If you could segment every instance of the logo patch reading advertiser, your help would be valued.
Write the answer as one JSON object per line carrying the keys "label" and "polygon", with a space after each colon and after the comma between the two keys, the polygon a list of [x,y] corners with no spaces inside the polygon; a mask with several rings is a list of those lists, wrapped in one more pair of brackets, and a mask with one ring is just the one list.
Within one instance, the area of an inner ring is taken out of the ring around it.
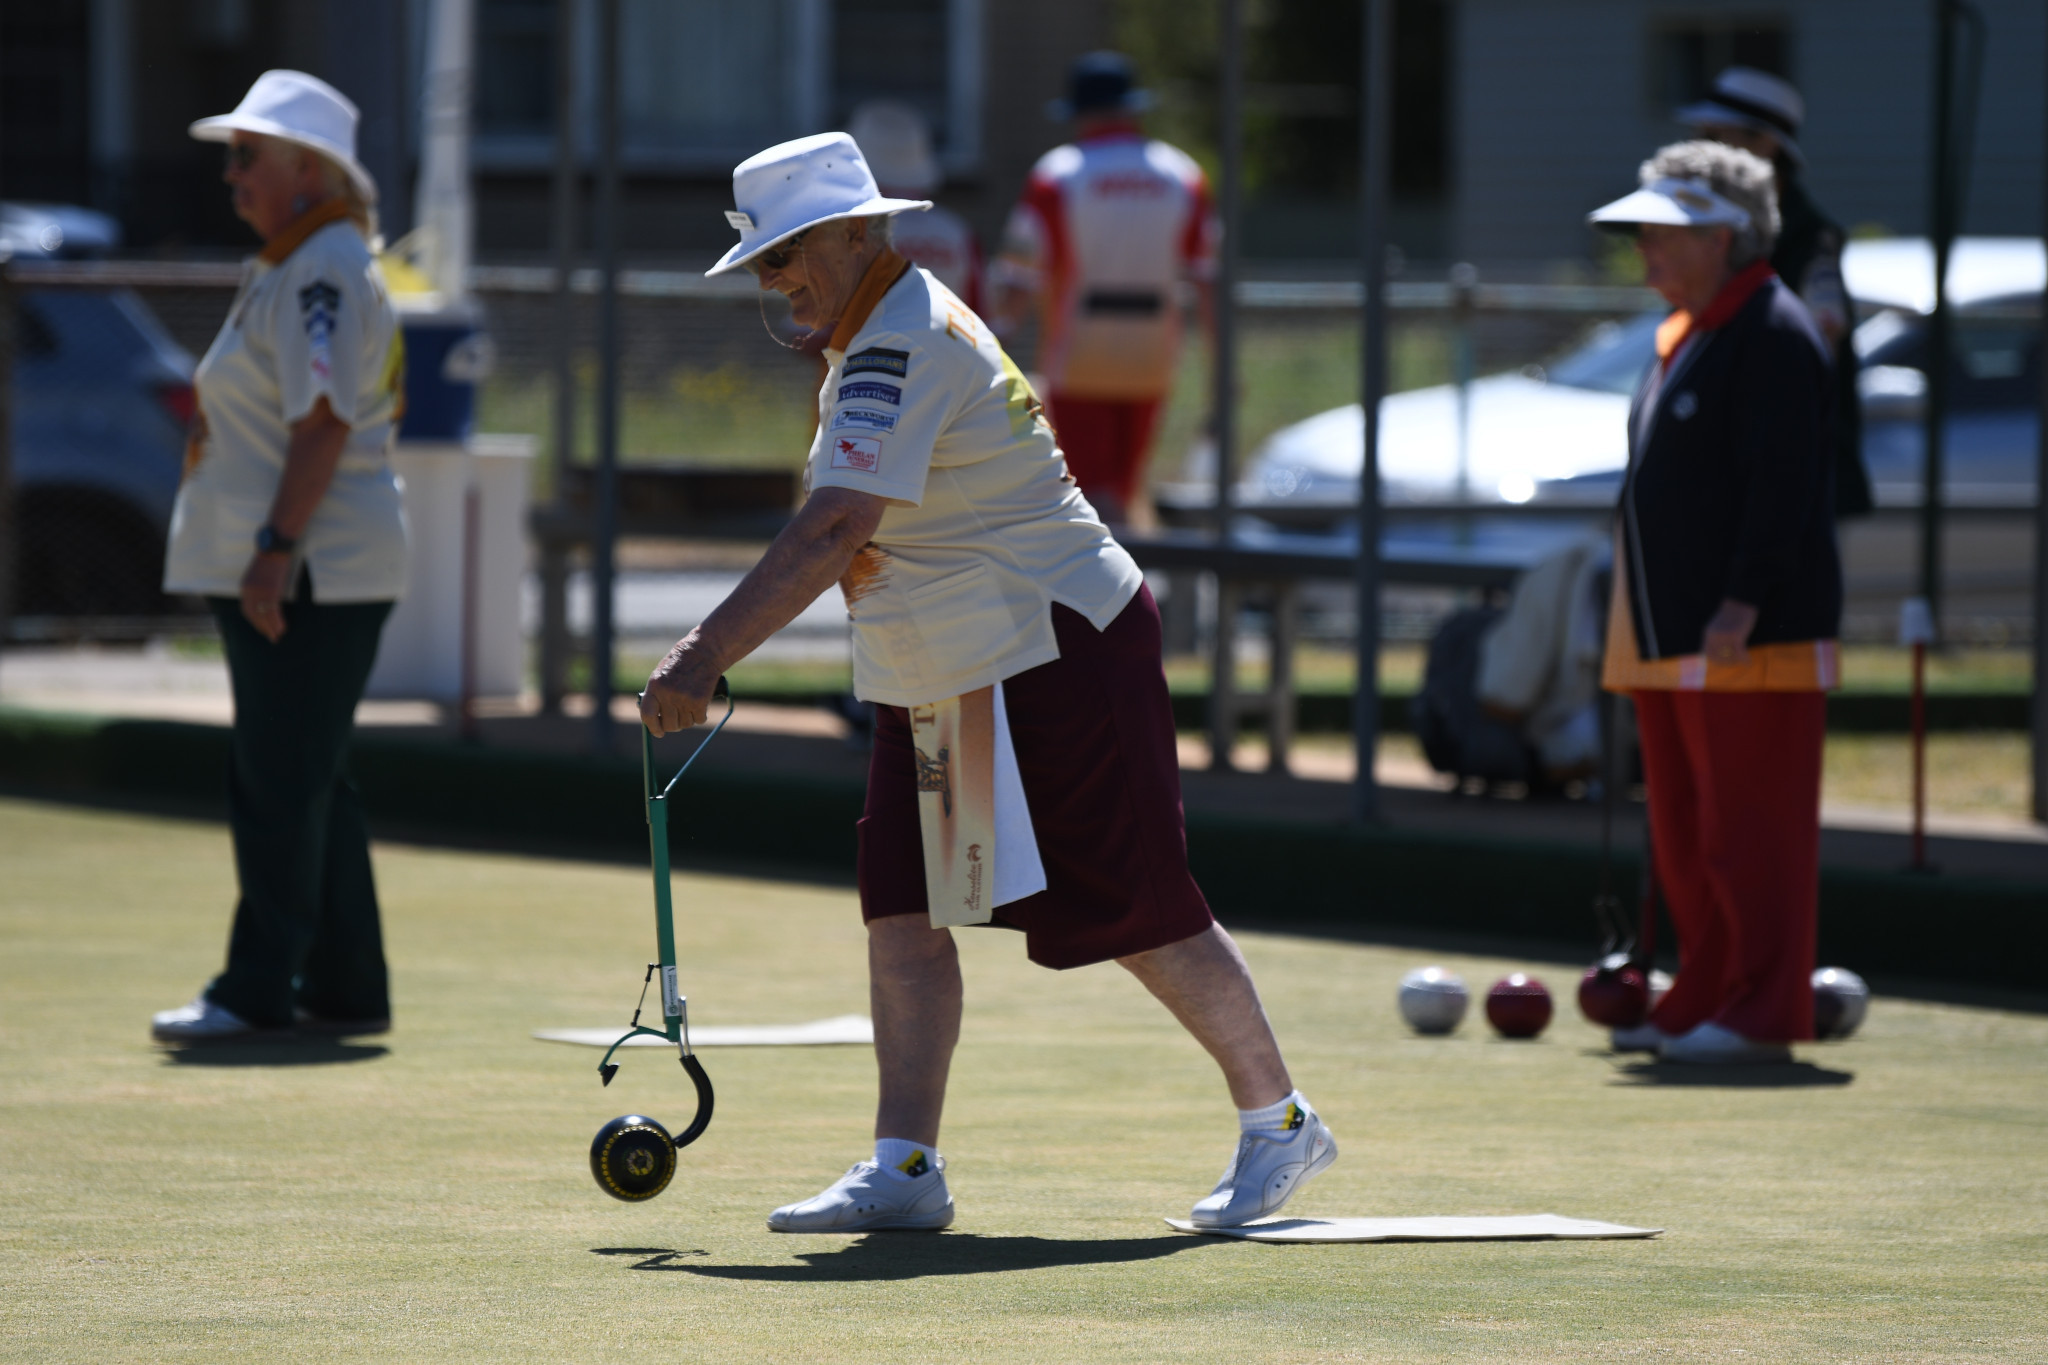
{"label": "logo patch reading advertiser", "polygon": [[861,400],[885,402],[893,406],[901,406],[902,389],[894,385],[870,381],[841,384],[837,395],[838,401]]}
{"label": "logo patch reading advertiser", "polygon": [[875,372],[888,374],[901,378],[907,375],[908,352],[878,348],[871,348],[848,356],[841,372],[847,375],[863,372]]}
{"label": "logo patch reading advertiser", "polygon": [[833,438],[833,454],[830,467],[849,469],[865,472],[873,472],[877,469],[883,444],[878,438],[843,436]]}
{"label": "logo patch reading advertiser", "polygon": [[870,409],[851,408],[840,410],[834,417],[830,428],[834,430],[849,427],[861,427],[883,432],[893,431],[898,419],[895,415]]}

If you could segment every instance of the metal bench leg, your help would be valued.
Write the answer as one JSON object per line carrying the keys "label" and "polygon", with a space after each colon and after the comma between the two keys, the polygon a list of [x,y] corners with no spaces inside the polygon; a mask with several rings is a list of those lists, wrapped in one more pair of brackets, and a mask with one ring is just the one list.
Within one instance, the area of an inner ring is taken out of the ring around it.
{"label": "metal bench leg", "polygon": [[567,609],[568,547],[560,541],[545,540],[541,545],[539,568],[541,607],[538,670],[542,714],[559,715],[567,688],[567,675],[571,646]]}
{"label": "metal bench leg", "polygon": [[1243,598],[1243,586],[1218,574],[1217,610],[1210,676],[1210,719],[1211,771],[1234,771],[1232,753],[1239,723],[1235,649],[1238,620]]}
{"label": "metal bench leg", "polygon": [[1295,733],[1297,707],[1294,680],[1294,655],[1299,633],[1298,624],[1299,584],[1291,582],[1274,583],[1269,631],[1270,670],[1267,691],[1266,723],[1269,747],[1268,772],[1287,774],[1292,741]]}

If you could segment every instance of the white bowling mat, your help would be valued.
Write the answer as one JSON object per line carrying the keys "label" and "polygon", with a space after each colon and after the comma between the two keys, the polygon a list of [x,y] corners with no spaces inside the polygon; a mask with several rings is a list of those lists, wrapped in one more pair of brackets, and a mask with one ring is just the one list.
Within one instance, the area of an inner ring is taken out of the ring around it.
{"label": "white bowling mat", "polygon": [[[688,1034],[693,1047],[746,1046],[804,1046],[873,1043],[873,1026],[868,1016],[846,1015],[796,1024],[778,1025],[693,1026]],[[625,1030],[619,1026],[601,1028],[537,1029],[532,1036],[540,1040],[609,1049]],[[670,1047],[666,1039],[642,1035],[627,1040],[626,1047]]]}
{"label": "white bowling mat", "polygon": [[1601,1239],[1649,1238],[1658,1235],[1663,1229],[1634,1227],[1592,1220],[1568,1218],[1550,1214],[1520,1216],[1372,1218],[1272,1218],[1233,1228],[1216,1229],[1198,1228],[1186,1220],[1166,1218],[1168,1225],[1182,1232],[1281,1243]]}

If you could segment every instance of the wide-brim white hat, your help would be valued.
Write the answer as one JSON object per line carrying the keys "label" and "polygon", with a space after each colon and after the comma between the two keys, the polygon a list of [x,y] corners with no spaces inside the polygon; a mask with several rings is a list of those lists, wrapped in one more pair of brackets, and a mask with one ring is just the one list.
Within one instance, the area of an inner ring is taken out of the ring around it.
{"label": "wide-brim white hat", "polygon": [[933,201],[892,198],[882,195],[858,146],[847,133],[833,131],[775,145],[738,164],[733,173],[735,209],[727,213],[728,220],[741,234],[741,238],[705,275],[715,276],[738,268],[787,237],[832,220],[930,209]]}
{"label": "wide-brim white hat", "polygon": [[1595,210],[1586,218],[1590,224],[1626,228],[1649,223],[1690,227],[1723,226],[1739,229],[1751,225],[1749,212],[1717,193],[1706,181],[1686,178],[1667,178],[1653,181],[1632,193]]}
{"label": "wide-brim white hat", "polygon": [[294,70],[274,69],[260,75],[233,112],[194,121],[187,132],[198,141],[227,143],[235,130],[272,137],[310,149],[336,163],[368,202],[374,204],[378,196],[376,181],[356,157],[357,107],[334,87],[314,76]]}

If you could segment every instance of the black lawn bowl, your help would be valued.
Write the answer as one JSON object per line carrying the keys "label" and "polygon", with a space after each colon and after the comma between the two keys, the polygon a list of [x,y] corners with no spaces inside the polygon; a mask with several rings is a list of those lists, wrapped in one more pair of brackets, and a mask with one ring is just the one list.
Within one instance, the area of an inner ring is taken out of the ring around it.
{"label": "black lawn bowl", "polygon": [[596,1181],[605,1192],[622,1201],[640,1202],[658,1195],[669,1184],[677,1165],[675,1144],[664,1126],[650,1117],[634,1114],[615,1118],[601,1128],[593,1140],[590,1153],[591,1168]]}

